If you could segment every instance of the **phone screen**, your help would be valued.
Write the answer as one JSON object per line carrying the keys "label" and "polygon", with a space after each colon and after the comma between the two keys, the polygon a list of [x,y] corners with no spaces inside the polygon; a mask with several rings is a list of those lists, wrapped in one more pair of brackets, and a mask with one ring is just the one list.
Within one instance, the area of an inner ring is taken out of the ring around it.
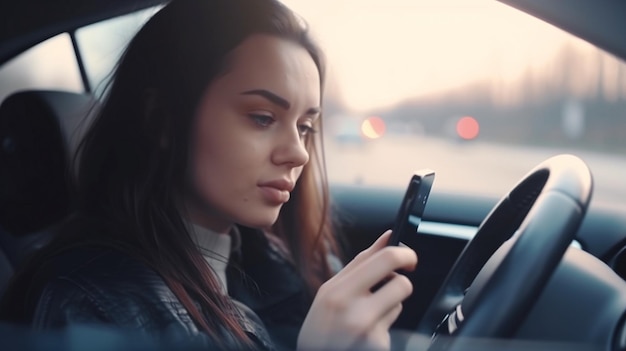
{"label": "phone screen", "polygon": [[423,169],[415,172],[411,178],[401,204],[392,230],[392,234],[387,245],[400,245],[408,235],[413,235],[417,234],[417,230],[421,222],[424,210],[431,190],[435,175],[434,171],[427,169]]}

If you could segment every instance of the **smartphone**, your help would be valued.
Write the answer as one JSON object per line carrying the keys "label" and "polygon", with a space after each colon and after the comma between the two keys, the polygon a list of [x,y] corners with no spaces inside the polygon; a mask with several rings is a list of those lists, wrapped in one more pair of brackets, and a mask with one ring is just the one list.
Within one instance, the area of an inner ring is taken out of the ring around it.
{"label": "smartphone", "polygon": [[398,245],[404,242],[408,235],[415,235],[421,221],[435,177],[435,171],[428,169],[422,169],[415,172],[412,176],[397,214],[392,230],[392,234],[387,245]]}

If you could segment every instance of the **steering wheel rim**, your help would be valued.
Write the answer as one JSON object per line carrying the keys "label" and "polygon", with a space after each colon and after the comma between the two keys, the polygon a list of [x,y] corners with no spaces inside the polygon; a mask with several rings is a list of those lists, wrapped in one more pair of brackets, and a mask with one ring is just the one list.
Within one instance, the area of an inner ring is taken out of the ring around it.
{"label": "steering wheel rim", "polygon": [[430,348],[453,350],[456,339],[464,337],[473,338],[504,338],[513,336],[528,311],[556,268],[575,236],[589,205],[593,189],[592,175],[587,165],[579,157],[565,154],[552,157],[539,164],[523,177],[513,189],[500,200],[483,221],[473,239],[467,244],[438,291],[417,327],[418,332],[433,336]]}

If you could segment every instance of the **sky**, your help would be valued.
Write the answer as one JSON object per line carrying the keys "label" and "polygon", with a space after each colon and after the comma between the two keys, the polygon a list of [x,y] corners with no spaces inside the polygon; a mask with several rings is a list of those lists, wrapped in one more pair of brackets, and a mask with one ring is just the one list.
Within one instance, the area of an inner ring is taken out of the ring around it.
{"label": "sky", "polygon": [[[524,74],[532,70],[547,75],[550,62],[566,45],[585,57],[591,58],[597,51],[589,44],[518,10],[493,0],[281,0],[300,15],[309,23],[313,34],[322,47],[328,62],[331,79],[329,91],[339,95],[349,110],[361,111],[397,103],[413,96],[432,95],[466,85],[472,82],[488,80],[503,85],[516,81]],[[579,84],[584,87],[587,82],[583,79]]]}
{"label": "sky", "polygon": [[[578,61],[573,74],[568,76],[571,93],[575,95],[589,94],[597,85],[597,77],[602,75],[608,96],[620,96],[626,100],[626,65],[609,55],[602,54],[591,45],[535,18],[494,0],[281,0],[309,23],[313,35],[322,47],[328,63],[327,95],[337,100],[350,112],[359,113],[388,107],[415,97],[430,97],[480,82],[487,82],[494,92],[493,100],[502,103],[516,102],[523,94],[524,87],[516,83],[525,77],[533,76],[539,88],[554,81],[560,63],[554,60],[565,48],[570,56]],[[123,46],[154,9],[137,16],[121,19],[116,30],[104,23],[79,31],[78,36],[90,74],[97,80],[107,77]],[[67,38],[54,38],[31,55],[32,62],[25,65],[27,71],[39,81],[51,82],[51,87],[80,86],[80,76],[57,65],[72,63],[71,44]],[[0,85],[0,98],[4,92]],[[603,73],[597,72],[600,65]]]}

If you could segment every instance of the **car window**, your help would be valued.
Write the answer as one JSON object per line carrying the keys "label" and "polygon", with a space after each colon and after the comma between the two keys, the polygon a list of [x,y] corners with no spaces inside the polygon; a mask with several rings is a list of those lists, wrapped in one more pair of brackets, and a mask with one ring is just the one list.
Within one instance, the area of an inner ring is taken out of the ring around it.
{"label": "car window", "polygon": [[562,153],[574,153],[590,164],[595,180],[594,201],[623,201],[626,196],[623,180],[626,176],[626,137],[626,68],[622,61],[563,31],[504,4],[485,0],[449,0],[433,1],[411,0],[283,0],[307,20],[313,33],[323,47],[329,68],[325,107],[328,172],[331,182],[405,187],[414,169],[432,168],[438,173],[432,191],[450,191],[501,196],[537,164],[551,156]]}
{"label": "car window", "polygon": [[[486,0],[316,0],[281,0],[306,20],[325,53],[328,69],[324,106],[328,172],[331,183],[403,187],[415,169],[430,168],[438,173],[432,190],[501,196],[529,170],[544,159],[559,153],[574,153],[591,166],[595,182],[594,201],[624,201],[626,190],[621,184],[626,177],[626,139],[622,136],[626,126],[626,67],[624,62],[580,39],[504,4]],[[53,88],[77,91],[84,91],[69,35],[62,34],[38,45],[0,68],[0,100],[12,91],[28,88]],[[91,25],[77,30],[76,37],[91,89],[100,96],[123,49],[141,25],[157,11],[157,7]]]}
{"label": "car window", "polygon": [[112,71],[128,43],[140,28],[160,7],[155,7],[136,12],[104,21],[78,29],[76,32],[76,38],[91,88],[97,96],[101,95],[110,79]]}
{"label": "car window", "polygon": [[57,89],[83,93],[84,90],[69,34],[65,33],[49,39],[26,51],[0,67],[0,101],[13,92],[26,89]]}
{"label": "car window", "polygon": [[[82,93],[86,90],[81,77],[76,54],[69,33],[62,33],[47,40],[31,48],[0,67],[0,101],[13,92],[25,89],[56,89]],[[78,29],[75,34],[76,39],[91,91],[99,97],[109,79],[114,66],[128,42],[145,21],[161,7],[154,7],[104,21]]]}

